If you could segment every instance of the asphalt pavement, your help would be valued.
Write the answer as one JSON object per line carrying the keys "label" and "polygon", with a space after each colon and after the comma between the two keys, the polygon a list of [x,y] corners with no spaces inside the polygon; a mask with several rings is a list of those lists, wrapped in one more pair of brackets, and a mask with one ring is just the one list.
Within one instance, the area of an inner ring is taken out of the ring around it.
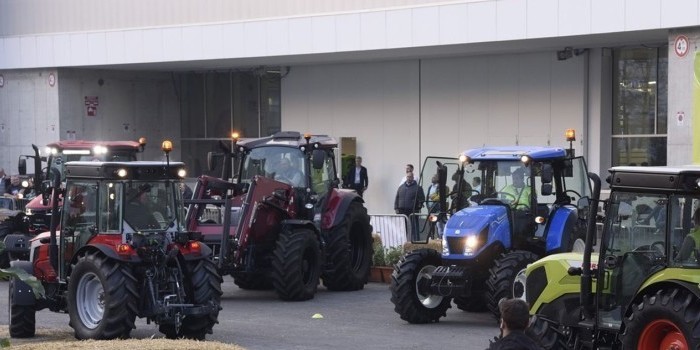
{"label": "asphalt pavement", "polygon": [[[212,335],[207,335],[207,339],[236,344],[249,349],[424,349],[429,348],[484,349],[499,331],[495,320],[490,313],[466,313],[453,306],[439,323],[415,325],[402,321],[393,309],[387,284],[368,283],[362,291],[348,292],[330,292],[321,286],[314,299],[302,302],[284,302],[277,299],[273,291],[244,291],[233,285],[231,277],[225,277],[223,286],[222,309]],[[68,315],[43,310],[36,313],[37,326],[69,332]],[[138,319],[136,328],[132,333],[132,338],[162,337],[155,324],[148,324],[142,319]],[[0,283],[0,324],[8,325],[7,291],[7,281]],[[316,314],[321,314],[323,318],[312,318]]]}

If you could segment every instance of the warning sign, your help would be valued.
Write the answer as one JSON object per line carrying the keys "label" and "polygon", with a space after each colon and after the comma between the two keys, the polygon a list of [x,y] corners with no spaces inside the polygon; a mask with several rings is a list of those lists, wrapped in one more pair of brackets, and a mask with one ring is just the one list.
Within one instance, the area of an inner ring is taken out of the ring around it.
{"label": "warning sign", "polygon": [[85,96],[85,103],[87,115],[89,117],[95,117],[96,115],[97,108],[98,104],[98,96]]}

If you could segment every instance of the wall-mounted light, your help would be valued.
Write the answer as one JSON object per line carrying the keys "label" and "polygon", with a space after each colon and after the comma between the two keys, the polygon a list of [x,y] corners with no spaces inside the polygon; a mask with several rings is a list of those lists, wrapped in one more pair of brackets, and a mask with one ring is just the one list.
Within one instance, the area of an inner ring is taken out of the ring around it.
{"label": "wall-mounted light", "polygon": [[587,47],[586,49],[575,49],[571,47],[567,47],[562,50],[557,51],[557,59],[560,61],[569,59],[575,56],[578,56],[583,54],[587,52],[588,51]]}

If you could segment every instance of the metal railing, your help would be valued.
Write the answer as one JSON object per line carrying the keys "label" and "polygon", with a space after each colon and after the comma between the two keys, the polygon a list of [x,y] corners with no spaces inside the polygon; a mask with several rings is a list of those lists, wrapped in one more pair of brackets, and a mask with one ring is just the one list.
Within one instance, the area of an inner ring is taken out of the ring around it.
{"label": "metal railing", "polygon": [[377,233],[381,238],[384,247],[392,247],[401,246],[408,241],[409,233],[410,228],[408,224],[408,218],[406,215],[392,214],[370,214],[370,223],[374,229],[374,233]]}

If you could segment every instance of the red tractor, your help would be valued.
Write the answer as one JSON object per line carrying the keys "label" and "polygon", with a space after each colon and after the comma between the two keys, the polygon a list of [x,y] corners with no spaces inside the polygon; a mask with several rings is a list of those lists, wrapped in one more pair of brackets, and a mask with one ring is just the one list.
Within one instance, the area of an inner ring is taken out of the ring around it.
{"label": "red tractor", "polygon": [[[372,257],[372,239],[369,218],[361,197],[351,190],[339,189],[334,153],[338,141],[328,136],[303,136],[297,132],[279,132],[270,137],[234,140],[234,149],[230,152],[224,145],[224,171],[221,178],[228,179],[232,168],[230,160],[235,160],[236,175],[234,183],[210,176],[201,176],[193,191],[187,215],[188,230],[202,232],[204,242],[214,249],[220,275],[230,274],[239,287],[245,289],[274,289],[281,300],[299,301],[313,298],[321,278],[328,290],[347,291],[362,289],[367,282]],[[210,163],[218,158],[209,156]]]}
{"label": "red tractor", "polygon": [[19,173],[22,175],[26,174],[26,165],[27,159],[32,159],[34,163],[34,171],[33,180],[34,186],[33,197],[26,205],[24,212],[17,215],[6,222],[8,234],[0,234],[0,239],[4,240],[6,249],[0,255],[0,268],[7,267],[7,261],[16,259],[27,260],[29,256],[28,243],[31,238],[40,233],[48,230],[51,216],[51,206],[48,200],[42,199],[40,185],[43,178],[48,178],[48,170],[46,174],[42,174],[42,160],[47,163],[47,169],[56,169],[61,173],[61,181],[65,181],[65,163],[72,161],[115,161],[119,162],[136,161],[138,153],[144,150],[146,143],[146,139],[142,138],[138,141],[99,141],[69,140],[54,142],[47,145],[42,157],[37,146],[32,144],[34,155],[21,155],[18,164]]}
{"label": "red tractor", "polygon": [[[129,337],[137,316],[159,325],[159,330],[169,338],[189,338],[203,340],[217,322],[219,310],[222,280],[211,258],[211,249],[201,242],[197,233],[186,231],[184,225],[185,214],[179,184],[185,174],[183,163],[136,162],[70,162],[65,165],[65,190],[61,185],[61,175],[54,169],[53,183],[44,187],[52,195],[51,229],[30,241],[30,261],[12,261],[11,265],[25,271],[39,279],[46,293],[37,299],[28,284],[13,276],[9,285],[10,333],[11,337],[32,337],[35,333],[35,311],[47,308],[52,311],[68,313],[76,339],[111,339]],[[64,198],[62,210],[58,211],[60,195]]]}

